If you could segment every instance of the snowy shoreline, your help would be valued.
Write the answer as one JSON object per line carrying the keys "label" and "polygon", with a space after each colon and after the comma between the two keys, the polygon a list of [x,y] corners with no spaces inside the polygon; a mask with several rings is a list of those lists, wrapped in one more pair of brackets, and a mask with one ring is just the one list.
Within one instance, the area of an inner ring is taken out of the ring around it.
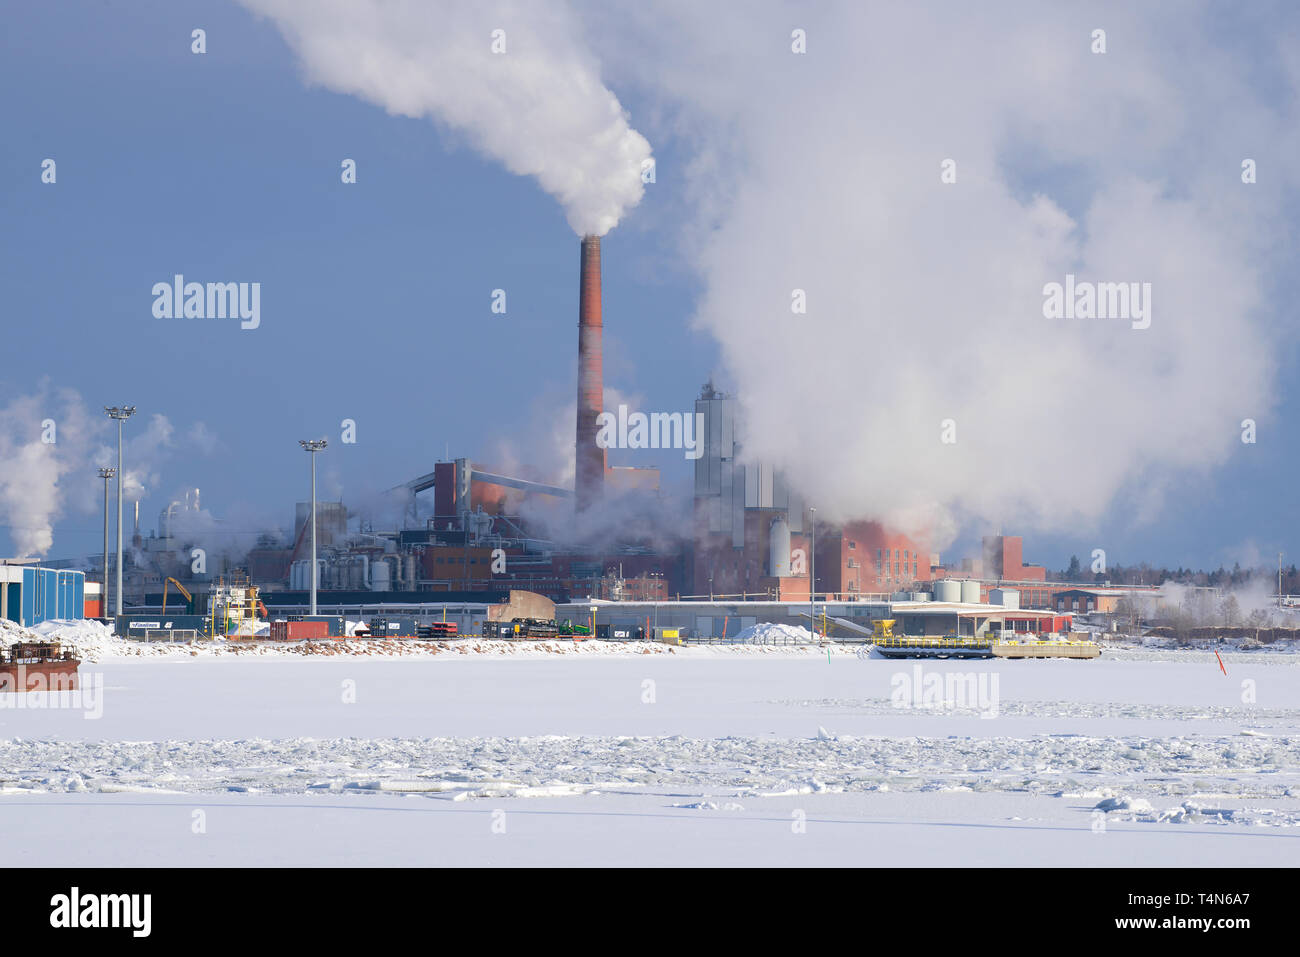
{"label": "snowy shoreline", "polygon": [[[57,640],[88,663],[114,659],[164,658],[171,659],[222,656],[292,659],[320,657],[393,658],[433,658],[455,655],[508,658],[598,657],[664,655],[697,658],[860,656],[872,653],[870,647],[859,643],[814,641],[806,630],[772,625],[766,631],[780,630],[779,638],[793,641],[803,637],[807,643],[771,643],[767,632],[761,631],[753,642],[672,645],[646,641],[603,641],[595,639],[568,639],[505,641],[469,637],[447,640],[383,639],[352,638],[288,643],[263,640],[207,640],[181,643],[133,641],[116,636],[110,627],[93,620],[45,622],[30,629],[0,619],[0,641],[9,644],[17,641]],[[1300,664],[1300,649],[1289,643],[1258,649],[1240,649],[1235,642],[1201,648],[1176,648],[1161,640],[1140,641],[1102,639],[1102,657],[1117,660],[1216,663],[1220,658],[1226,663]]]}

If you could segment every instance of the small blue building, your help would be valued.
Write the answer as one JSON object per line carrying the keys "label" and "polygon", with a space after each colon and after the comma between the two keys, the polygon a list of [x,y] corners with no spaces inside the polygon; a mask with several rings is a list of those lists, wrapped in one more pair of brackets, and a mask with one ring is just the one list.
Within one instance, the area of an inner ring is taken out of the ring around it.
{"label": "small blue building", "polygon": [[83,619],[85,611],[85,573],[81,571],[45,568],[36,565],[0,564],[0,612],[6,618],[25,626],[31,626],[50,619]]}

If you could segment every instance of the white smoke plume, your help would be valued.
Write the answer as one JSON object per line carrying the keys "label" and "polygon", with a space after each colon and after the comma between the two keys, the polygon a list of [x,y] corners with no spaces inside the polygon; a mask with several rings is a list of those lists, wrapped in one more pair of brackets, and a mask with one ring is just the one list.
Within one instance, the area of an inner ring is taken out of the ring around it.
{"label": "white smoke plume", "polygon": [[643,195],[642,168],[651,151],[645,138],[629,126],[628,117],[615,96],[601,82],[596,57],[583,45],[580,25],[566,5],[508,0],[477,3],[431,2],[424,0],[239,0],[244,6],[273,20],[297,56],[309,82],[374,103],[395,115],[430,118],[463,134],[474,147],[501,162],[511,172],[532,177],[563,205],[570,225],[578,235],[607,233]]}
{"label": "white smoke plume", "polygon": [[[1273,29],[1265,15],[1236,24],[1251,42],[1225,42],[1223,21],[1202,4],[1175,11],[1159,5],[923,4],[789,4],[767,0],[743,7],[678,1],[628,9],[588,4],[589,29],[600,33],[612,80],[655,102],[663,129],[649,129],[661,147],[694,151],[680,195],[683,215],[699,212],[684,252],[705,283],[696,323],[716,337],[745,414],[748,456],[780,466],[828,518],[876,517],[915,532],[978,525],[1052,529],[1086,526],[1119,505],[1134,520],[1155,516],[1171,480],[1251,451],[1240,439],[1246,417],[1280,441],[1273,413],[1281,310],[1270,305],[1270,286],[1295,258],[1283,210],[1296,208],[1300,58],[1288,43],[1295,29]],[[1069,274],[1091,281],[1152,283],[1152,319],[1146,330],[1121,320],[1044,318],[1042,287]],[[1242,183],[1245,158],[1268,170],[1269,184]],[[791,311],[795,289],[806,291],[807,313]],[[1091,52],[1099,26],[1107,32],[1107,53]],[[792,52],[794,28],[804,30],[807,53]],[[956,182],[940,180],[947,159],[955,160]],[[953,420],[955,443],[943,443],[944,420]]]}
{"label": "white smoke plume", "polygon": [[[715,337],[744,410],[747,456],[779,466],[828,519],[875,518],[926,538],[938,550],[963,526],[1083,530],[1109,514],[1139,521],[1158,515],[1170,484],[1250,451],[1239,439],[1245,418],[1275,439],[1280,312],[1270,304],[1296,250],[1285,223],[1295,205],[1300,147],[1300,68],[1293,12],[1282,6],[1224,17],[1207,4],[994,5],[750,2],[617,5],[600,2],[468,4],[337,0],[242,0],[275,20],[313,82],[370,100],[399,115],[433,117],[560,199],[576,232],[605,232],[642,194],[638,165],[650,151],[600,77],[634,93],[658,143],[681,151],[680,178],[657,177],[660,200],[682,214],[682,260],[703,282],[695,323]],[[1151,327],[1135,330],[1127,320],[1047,319],[1043,288],[1069,274],[1087,282],[1151,284]],[[509,53],[490,53],[494,29],[505,29]],[[1241,181],[1246,159],[1258,163],[1258,183]],[[807,312],[791,311],[795,289],[806,294]],[[1096,29],[1105,29],[1106,53],[1096,52]],[[940,178],[949,159],[955,182]]]}
{"label": "white smoke plume", "polygon": [[[15,558],[45,558],[54,546],[56,526],[67,514],[100,515],[104,481],[97,476],[97,467],[116,466],[116,426],[96,407],[90,407],[75,389],[53,387],[43,381],[33,394],[13,397],[0,410],[0,533],[7,533]],[[132,503],[148,498],[157,488],[166,459],[179,446],[204,448],[216,440],[201,421],[178,444],[169,418],[156,413],[127,419],[123,436],[123,526],[129,536]],[[110,495],[116,495],[116,486],[110,483]]]}
{"label": "white smoke plume", "polygon": [[66,389],[52,389],[43,384],[34,395],[13,398],[0,412],[0,523],[5,526],[16,558],[37,558],[45,556],[53,545],[54,523],[63,510],[69,496],[66,478],[85,461],[91,440],[92,423],[76,393]]}

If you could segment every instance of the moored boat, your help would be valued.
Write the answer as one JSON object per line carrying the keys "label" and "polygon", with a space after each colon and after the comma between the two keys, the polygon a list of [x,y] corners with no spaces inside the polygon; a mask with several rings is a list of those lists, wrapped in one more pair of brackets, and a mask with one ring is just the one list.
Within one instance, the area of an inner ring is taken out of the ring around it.
{"label": "moored boat", "polygon": [[6,650],[0,649],[0,692],[57,691],[77,689],[80,660],[71,651],[63,651],[59,642],[19,642]]}

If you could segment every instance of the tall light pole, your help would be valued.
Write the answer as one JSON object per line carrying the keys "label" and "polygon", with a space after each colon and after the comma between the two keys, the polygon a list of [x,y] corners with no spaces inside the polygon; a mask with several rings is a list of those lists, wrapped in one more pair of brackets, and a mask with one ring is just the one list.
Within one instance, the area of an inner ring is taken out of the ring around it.
{"label": "tall light pole", "polygon": [[100,607],[101,611],[101,617],[109,617],[108,599],[109,541],[108,520],[109,494],[108,490],[109,482],[116,474],[117,469],[113,467],[99,467],[98,474],[104,481],[104,521],[103,564]]}
{"label": "tall light pole", "polygon": [[809,507],[811,542],[809,561],[810,595],[810,613],[813,633],[816,634],[815,603],[815,507]]}
{"label": "tall light pole", "polygon": [[123,612],[123,589],[122,576],[123,556],[122,533],[122,490],[124,474],[122,468],[122,423],[137,411],[132,405],[122,407],[104,407],[105,413],[112,419],[116,420],[118,428],[118,449],[116,473],[117,499],[116,560],[116,614],[120,616]]}
{"label": "tall light pole", "polygon": [[327,441],[323,438],[316,440],[299,440],[302,448],[311,454],[311,575],[310,598],[310,615],[314,617],[317,613],[317,582],[318,578],[317,557],[316,514],[316,476],[315,457],[316,453],[326,448]]}

